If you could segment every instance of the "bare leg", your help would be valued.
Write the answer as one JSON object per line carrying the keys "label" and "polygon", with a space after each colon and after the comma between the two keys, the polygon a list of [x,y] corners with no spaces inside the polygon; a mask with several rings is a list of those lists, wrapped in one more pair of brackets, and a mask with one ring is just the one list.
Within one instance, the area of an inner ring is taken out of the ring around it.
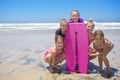
{"label": "bare leg", "polygon": [[99,66],[100,66],[99,72],[102,73],[102,56],[100,54],[98,57]]}
{"label": "bare leg", "polygon": [[46,63],[48,63],[50,67],[50,70],[48,70],[52,73],[54,73],[52,63],[52,59],[50,55],[49,57],[47,57],[44,59]]}
{"label": "bare leg", "polygon": [[110,66],[109,62],[106,56],[107,56],[107,55],[112,49],[114,45],[112,43],[109,49],[105,54],[105,55],[102,56],[102,58],[107,68],[107,74],[109,78],[111,74]]}
{"label": "bare leg", "polygon": [[63,53],[62,55],[56,58],[56,63],[55,64],[61,63],[65,58],[65,55]]}
{"label": "bare leg", "polygon": [[51,65],[51,56],[48,56],[43,60],[50,65],[49,66]]}
{"label": "bare leg", "polygon": [[109,62],[107,58],[105,57],[107,56],[102,56],[102,58],[104,62],[104,63],[106,66],[108,70],[108,72],[111,72]]}

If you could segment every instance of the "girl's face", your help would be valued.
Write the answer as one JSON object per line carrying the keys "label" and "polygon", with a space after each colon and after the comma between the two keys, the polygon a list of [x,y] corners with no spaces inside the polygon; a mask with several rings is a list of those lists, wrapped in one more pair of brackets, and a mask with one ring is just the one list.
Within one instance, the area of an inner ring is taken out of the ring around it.
{"label": "girl's face", "polygon": [[62,32],[66,32],[68,28],[68,23],[64,21],[62,21],[60,25],[60,27],[62,31]]}
{"label": "girl's face", "polygon": [[88,31],[92,32],[94,29],[94,24],[92,23],[87,22],[89,23],[86,25]]}
{"label": "girl's face", "polygon": [[74,11],[73,11],[71,15],[71,16],[73,23],[78,23],[79,16],[78,12]]}
{"label": "girl's face", "polygon": [[95,37],[96,40],[100,41],[101,40],[101,36],[100,33],[97,33],[97,35]]}
{"label": "girl's face", "polygon": [[58,39],[56,43],[56,45],[57,49],[62,50],[64,46],[63,44],[63,40],[62,39]]}

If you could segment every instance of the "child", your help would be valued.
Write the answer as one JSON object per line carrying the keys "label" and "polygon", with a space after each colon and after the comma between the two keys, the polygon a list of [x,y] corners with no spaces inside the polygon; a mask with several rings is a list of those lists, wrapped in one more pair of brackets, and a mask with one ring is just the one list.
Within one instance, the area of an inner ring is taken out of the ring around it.
{"label": "child", "polygon": [[55,35],[55,42],[58,35],[61,35],[64,39],[65,35],[65,34],[68,28],[68,21],[67,23],[66,19],[62,19],[60,22],[60,28],[56,30]]}
{"label": "child", "polygon": [[[57,69],[61,67],[62,66],[57,64],[59,64],[65,59],[64,50],[63,51],[64,47],[63,42],[63,37],[61,36],[57,36],[56,38],[55,45],[46,51],[44,55],[45,62],[49,64],[50,68],[50,72],[53,73],[57,72],[56,71],[55,69]],[[59,71],[58,72],[59,74]],[[61,72],[60,71],[60,73],[61,73]]]}
{"label": "child", "polygon": [[[87,73],[88,63],[88,36],[86,27],[83,26],[85,26],[83,22],[82,24],[83,21],[80,17],[80,15],[78,11],[77,10],[73,10],[71,14],[71,20],[70,18],[69,25],[70,25],[65,37],[65,46],[66,62],[66,67],[67,73],[76,72],[80,72]],[[84,58],[80,58],[84,55],[85,55],[85,60],[84,64],[85,63],[84,65],[80,63],[82,62]],[[80,65],[84,66],[85,67],[82,72],[81,67]],[[82,43],[84,44],[79,44]],[[84,35],[84,39],[83,37]],[[84,50],[83,48],[84,46]]]}
{"label": "child", "polygon": [[88,31],[89,39],[89,45],[94,39],[94,33],[93,35],[94,26],[95,26],[91,18],[90,18],[89,22],[86,23],[86,27]]}
{"label": "child", "polygon": [[95,24],[94,23],[91,18],[90,18],[88,22],[86,23],[86,27],[88,31],[88,34],[89,46],[90,58],[89,59],[91,60],[97,57],[98,53],[96,53],[94,48],[90,47],[90,44],[93,42],[94,38],[94,33],[93,32]]}
{"label": "child", "polygon": [[84,21],[82,20],[84,19],[80,18],[80,14],[77,10],[73,10],[71,14],[71,18],[69,22],[70,23],[82,23]]}
{"label": "child", "polygon": [[111,72],[109,62],[106,56],[107,56],[107,54],[111,51],[113,47],[113,43],[107,39],[105,37],[104,39],[104,34],[102,30],[96,30],[94,33],[94,38],[95,40],[93,42],[93,46],[98,53],[99,51],[98,59],[99,65],[100,67],[99,72],[102,73],[102,62],[104,61],[105,64],[107,68],[107,76],[110,77],[111,76]]}

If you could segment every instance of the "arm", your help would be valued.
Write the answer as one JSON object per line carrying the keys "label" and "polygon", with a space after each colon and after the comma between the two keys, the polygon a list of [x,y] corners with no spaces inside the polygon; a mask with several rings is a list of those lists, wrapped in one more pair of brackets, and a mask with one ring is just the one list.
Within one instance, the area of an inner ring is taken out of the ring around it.
{"label": "arm", "polygon": [[97,52],[96,49],[93,48],[89,46],[89,49],[90,53],[96,53]]}
{"label": "arm", "polygon": [[65,56],[64,51],[57,57],[55,57],[55,61],[54,64],[57,65],[57,64],[62,62],[65,58]]}
{"label": "arm", "polygon": [[56,53],[52,51],[51,50],[52,55],[51,60],[52,58],[51,62],[53,66],[55,63],[55,59],[56,61],[55,56],[56,58]]}
{"label": "arm", "polygon": [[57,58],[56,59],[56,60],[54,64],[62,63],[61,62],[65,59],[65,55],[63,54],[62,54]]}
{"label": "arm", "polygon": [[99,54],[99,52],[94,53],[96,54],[90,54],[90,56],[98,56]]}
{"label": "arm", "polygon": [[96,52],[94,53],[98,52],[97,49],[98,49],[96,45],[95,44],[95,40],[93,43],[93,52]]}

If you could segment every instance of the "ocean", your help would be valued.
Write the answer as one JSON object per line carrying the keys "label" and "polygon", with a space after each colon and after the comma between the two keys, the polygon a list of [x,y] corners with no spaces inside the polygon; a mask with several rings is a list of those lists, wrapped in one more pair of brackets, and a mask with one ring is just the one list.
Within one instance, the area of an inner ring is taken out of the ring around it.
{"label": "ocean", "polygon": [[[19,30],[47,30],[60,28],[58,27],[60,26],[59,23],[0,23],[0,31],[4,31]],[[99,23],[95,22],[95,29],[120,29],[120,22],[116,22],[106,23]]]}

